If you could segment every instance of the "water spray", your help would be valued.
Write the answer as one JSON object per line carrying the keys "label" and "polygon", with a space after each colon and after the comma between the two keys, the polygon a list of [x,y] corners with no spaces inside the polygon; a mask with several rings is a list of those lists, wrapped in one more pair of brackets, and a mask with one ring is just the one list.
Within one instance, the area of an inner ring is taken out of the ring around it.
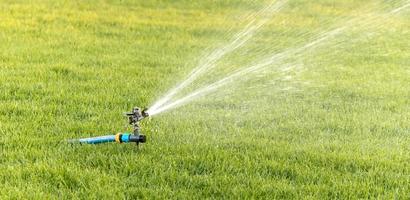
{"label": "water spray", "polygon": [[[256,62],[250,65],[237,70],[214,82],[197,89],[184,96],[180,97],[176,99],[172,99],[175,95],[177,93],[190,84],[196,79],[198,78],[198,74],[192,74],[181,84],[176,88],[172,89],[167,95],[159,100],[150,108],[149,112],[152,116],[178,107],[186,104],[199,98],[207,95],[228,84],[239,80],[243,81],[251,77],[250,74],[255,74],[264,70],[273,65],[277,66],[282,65],[286,65],[286,59],[292,57],[297,57],[309,50],[311,51],[323,46],[332,39],[344,33],[348,30],[354,28],[357,26],[363,26],[367,25],[363,18],[354,18],[344,22],[343,24],[332,29],[319,34],[308,42],[298,47],[293,47],[286,49],[282,52],[276,53],[258,62]],[[388,15],[395,15],[410,7],[410,3],[407,3],[387,12]],[[373,23],[378,24],[374,21],[378,18],[372,17]],[[203,68],[199,68],[204,71],[210,68]],[[236,49],[235,47],[232,51]],[[224,53],[221,57],[225,55]]]}
{"label": "water spray", "polygon": [[125,116],[128,117],[129,123],[133,128],[133,132],[131,133],[126,132],[122,133],[121,132],[114,135],[109,135],[94,137],[70,140],[69,142],[73,143],[96,144],[107,143],[111,142],[124,143],[128,143],[133,142],[137,144],[146,142],[146,137],[145,135],[141,133],[141,128],[139,122],[144,119],[148,117],[149,115],[146,109],[141,110],[140,108],[136,107],[134,107],[131,112],[125,113]]}

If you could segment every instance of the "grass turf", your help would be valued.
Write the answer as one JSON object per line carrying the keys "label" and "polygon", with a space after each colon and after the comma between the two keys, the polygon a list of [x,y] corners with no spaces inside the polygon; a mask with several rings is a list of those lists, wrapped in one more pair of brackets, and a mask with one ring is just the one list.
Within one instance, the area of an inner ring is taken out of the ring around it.
{"label": "grass turf", "polygon": [[[0,1],[0,199],[20,199],[79,198],[91,199],[112,198],[275,198],[390,198],[406,198],[410,190],[409,145],[410,122],[409,19],[408,12],[384,18],[371,40],[349,41],[366,33],[367,29],[342,36],[346,42],[313,52],[301,60],[306,70],[300,75],[303,82],[312,82],[297,92],[281,91],[276,88],[255,94],[259,89],[241,95],[204,101],[166,113],[143,123],[149,142],[138,150],[133,146],[110,144],[94,146],[72,146],[65,144],[65,139],[93,136],[125,130],[121,114],[134,106],[149,105],[188,73],[205,50],[224,43],[228,33],[240,30],[243,24],[238,22],[238,16],[256,11],[267,2],[232,1],[157,1],[57,1]],[[270,46],[276,51],[306,41],[298,36],[305,32],[311,33],[329,27],[343,17],[362,15],[355,8],[366,7],[367,1],[292,0],[283,10],[275,15],[268,27],[264,29],[252,44]],[[256,54],[231,62],[239,65],[255,59],[261,54]],[[253,100],[258,97],[254,106],[244,103],[244,99]],[[390,6],[380,1],[375,8]],[[376,9],[376,14],[383,13]]]}

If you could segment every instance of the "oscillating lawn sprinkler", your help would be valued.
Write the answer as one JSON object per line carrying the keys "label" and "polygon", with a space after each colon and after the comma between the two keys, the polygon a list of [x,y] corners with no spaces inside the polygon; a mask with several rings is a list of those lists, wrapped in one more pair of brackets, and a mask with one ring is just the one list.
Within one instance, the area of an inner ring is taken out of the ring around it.
{"label": "oscillating lawn sprinkler", "polygon": [[138,122],[150,115],[147,113],[147,109],[142,110],[138,107],[134,107],[131,112],[127,113],[126,114],[129,120],[129,124],[133,126],[133,133],[118,133],[115,135],[109,135],[96,137],[77,139],[79,140],[72,140],[69,142],[76,142],[90,144],[96,144],[112,142],[123,143],[135,142],[138,146],[139,143],[145,143],[146,141],[146,136],[142,134],[141,133],[141,128]]}

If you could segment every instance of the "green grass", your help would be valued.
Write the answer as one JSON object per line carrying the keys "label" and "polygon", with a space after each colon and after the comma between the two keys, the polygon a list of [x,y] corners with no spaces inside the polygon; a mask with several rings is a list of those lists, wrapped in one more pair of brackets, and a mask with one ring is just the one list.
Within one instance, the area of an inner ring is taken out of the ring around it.
{"label": "green grass", "polygon": [[[288,6],[274,16],[267,27],[260,32],[245,49],[264,49],[263,53],[251,51],[233,54],[224,61],[231,66],[244,65],[275,52],[305,43],[318,32],[328,29],[352,16],[366,16],[359,8],[369,8],[378,20],[372,25],[355,29],[341,35],[324,47],[294,59],[306,69],[297,76],[297,81],[279,82],[277,86],[250,90],[245,88],[257,83],[264,85],[274,74],[235,86],[239,88],[226,97],[221,90],[216,95],[142,122],[149,141],[138,150],[132,145],[109,144],[72,146],[65,143],[66,139],[94,136],[126,130],[122,113],[135,106],[148,106],[186,75],[195,65],[200,57],[227,40],[231,34],[244,26],[239,17],[256,11],[267,3],[241,0],[217,1],[210,0],[200,1],[35,1],[0,1],[0,199],[128,199],[143,198],[166,199],[232,198],[276,199],[356,199],[360,198],[407,199],[410,191],[410,138],[410,59],[409,42],[410,18],[407,10],[400,14],[386,17],[384,13],[401,2],[390,5],[377,0],[370,9],[368,1],[290,0]],[[215,73],[208,83],[224,75]],[[288,86],[296,87],[298,90],[279,90]],[[366,40],[368,32],[376,33]]]}

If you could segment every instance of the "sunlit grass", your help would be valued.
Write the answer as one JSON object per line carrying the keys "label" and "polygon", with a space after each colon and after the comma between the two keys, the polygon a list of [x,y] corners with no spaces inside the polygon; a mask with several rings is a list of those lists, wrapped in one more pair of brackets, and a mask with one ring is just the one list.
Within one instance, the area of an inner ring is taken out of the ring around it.
{"label": "sunlit grass", "polygon": [[72,146],[65,143],[66,139],[101,135],[126,130],[126,120],[121,114],[134,106],[148,106],[191,71],[201,56],[226,41],[247,22],[243,17],[258,10],[268,2],[234,1],[182,1],[58,1],[1,1],[0,7],[0,199],[50,199],[73,198],[91,199],[146,198],[166,199],[171,198],[297,198],[352,198],[407,198],[410,190],[408,160],[410,124],[409,16],[407,11],[402,14],[383,18],[385,10],[404,3],[399,1],[391,5],[378,1],[371,3],[367,1],[293,0],[280,12],[241,50],[222,60],[222,72],[201,80],[203,84],[214,81],[232,71],[273,53],[305,43],[317,34],[356,16],[361,16],[360,8],[373,13],[378,19],[374,26],[357,27],[336,38],[323,47],[291,59],[304,70],[287,81],[271,81],[277,74],[269,72],[262,78],[228,86],[222,90],[186,106],[157,116],[142,123],[149,140],[138,150],[135,146],[114,144]]}

